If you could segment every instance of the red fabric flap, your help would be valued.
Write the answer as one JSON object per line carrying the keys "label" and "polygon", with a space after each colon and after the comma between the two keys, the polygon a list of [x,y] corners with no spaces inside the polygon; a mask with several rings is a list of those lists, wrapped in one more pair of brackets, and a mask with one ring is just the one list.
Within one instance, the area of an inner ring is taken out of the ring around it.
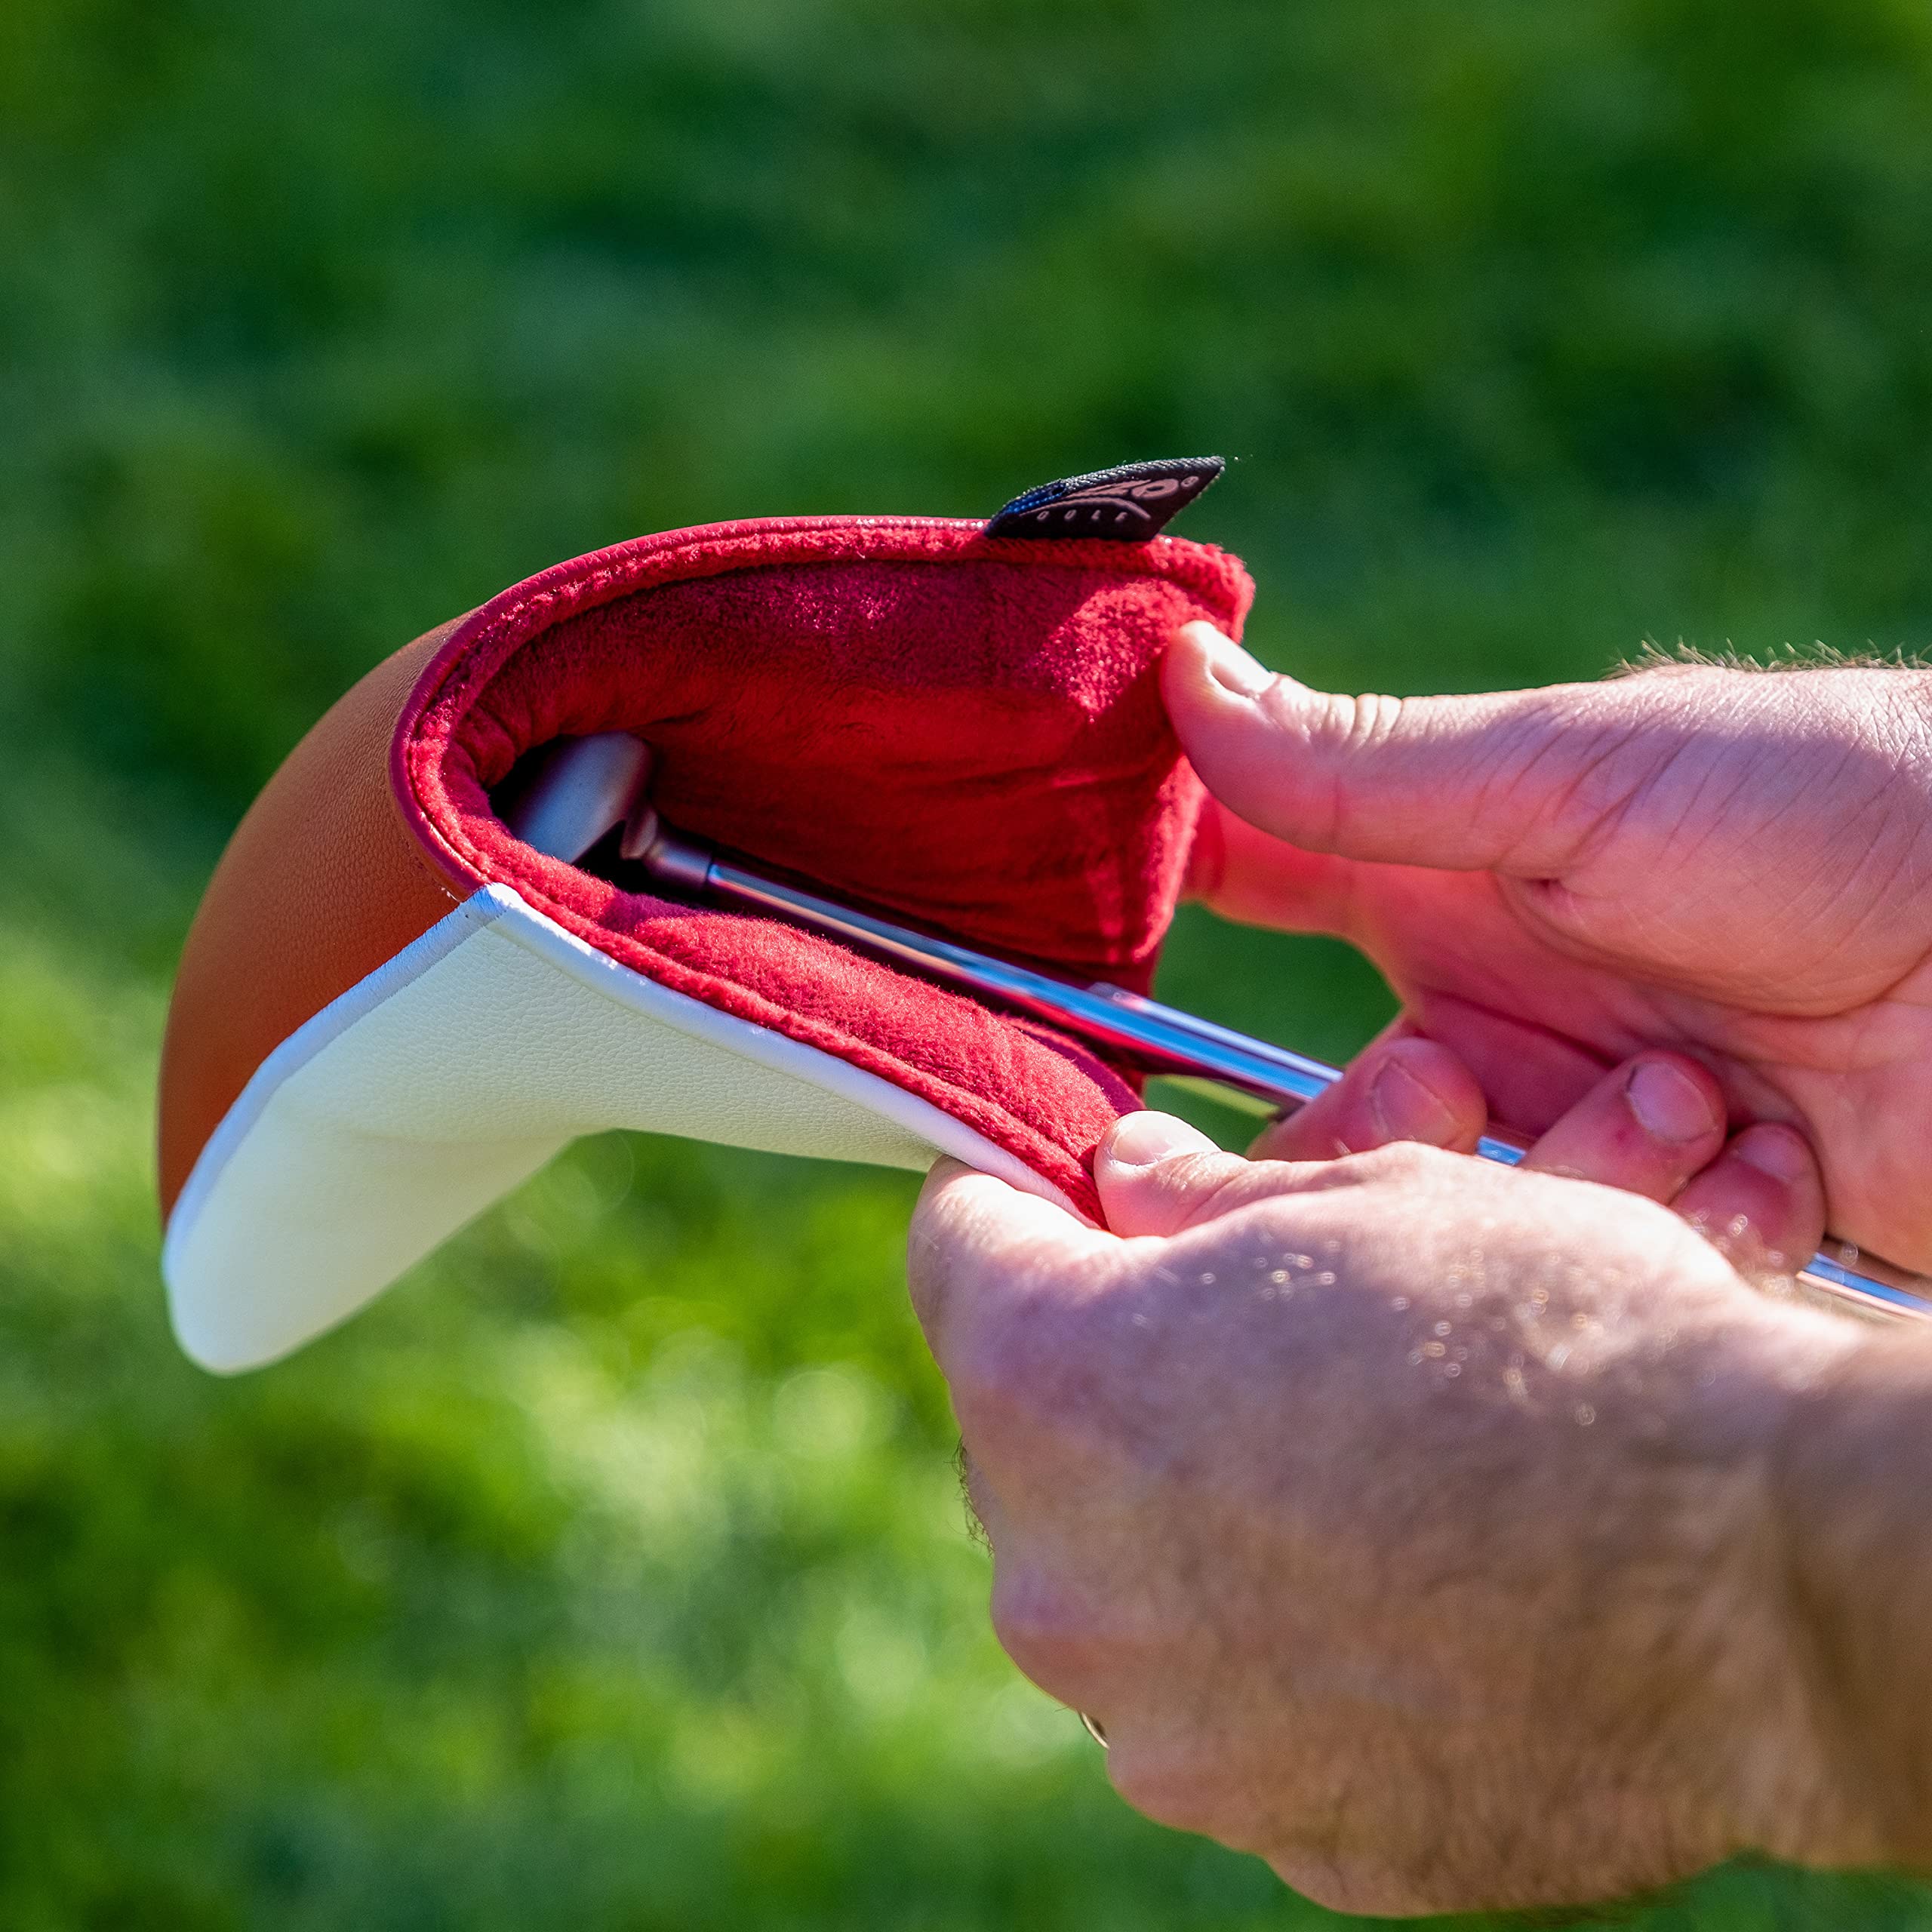
{"label": "red fabric flap", "polygon": [[1208,547],[1163,537],[1144,544],[988,540],[977,525],[918,519],[831,518],[737,524],[648,538],[562,565],[504,593],[460,627],[421,679],[398,728],[395,774],[403,808],[461,888],[500,881],[585,940],[654,980],[848,1060],[931,1100],[1023,1159],[1093,1211],[1086,1161],[1105,1125],[1137,1102],[1131,1087],[1087,1050],[820,939],[769,921],[628,893],[523,847],[491,813],[488,794],[523,754],[556,737],[629,729],[659,752],[654,798],[678,828],[994,951],[1145,987],[1180,890],[1201,793],[1168,728],[1158,693],[1158,661],[1180,623],[1205,617],[1237,635],[1252,589],[1238,560]]}

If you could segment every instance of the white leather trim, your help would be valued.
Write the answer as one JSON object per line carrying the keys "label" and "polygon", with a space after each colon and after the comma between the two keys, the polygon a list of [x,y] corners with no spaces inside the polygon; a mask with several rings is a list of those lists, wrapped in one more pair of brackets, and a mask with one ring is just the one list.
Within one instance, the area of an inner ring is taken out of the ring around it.
{"label": "white leather trim", "polygon": [[170,1219],[162,1257],[174,1330],[186,1352],[208,1368],[228,1372],[266,1364],[346,1318],[460,1226],[580,1135],[620,1127],[774,1151],[918,1169],[943,1152],[1074,1211],[1066,1197],[1013,1156],[923,1100],[838,1059],[664,988],[584,944],[500,884],[485,888],[299,1029],[265,1060],[204,1149]]}

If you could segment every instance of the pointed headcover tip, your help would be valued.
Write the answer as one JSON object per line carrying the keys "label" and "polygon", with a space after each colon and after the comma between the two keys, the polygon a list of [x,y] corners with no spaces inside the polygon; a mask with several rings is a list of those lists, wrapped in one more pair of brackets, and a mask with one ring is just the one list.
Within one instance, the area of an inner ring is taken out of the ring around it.
{"label": "pointed headcover tip", "polygon": [[986,536],[995,538],[1105,540],[1126,543],[1143,542],[1160,533],[1173,518],[1201,495],[1223,472],[1226,463],[1218,455],[1139,462],[1051,482],[1026,492],[1004,506],[985,526]]}

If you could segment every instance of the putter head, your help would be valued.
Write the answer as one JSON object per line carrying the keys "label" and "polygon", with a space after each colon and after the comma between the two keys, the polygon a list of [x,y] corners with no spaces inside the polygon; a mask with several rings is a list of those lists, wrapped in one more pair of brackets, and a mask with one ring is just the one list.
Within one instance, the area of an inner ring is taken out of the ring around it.
{"label": "putter head", "polygon": [[700,897],[706,888],[709,853],[669,831],[652,804],[649,786],[655,760],[648,745],[629,733],[606,732],[586,737],[558,739],[521,762],[491,801],[516,838],[542,854],[581,866],[611,833],[617,831],[616,855],[674,892]]}
{"label": "putter head", "polygon": [[621,851],[627,860],[639,857],[656,831],[657,817],[648,797],[653,758],[649,745],[629,733],[614,731],[554,740],[524,759],[492,798],[506,825],[521,842],[545,855],[574,864],[614,829],[623,827]]}
{"label": "putter head", "polygon": [[1121,1069],[1080,1044],[776,921],[620,886],[574,863],[617,827],[620,848],[660,872],[688,847],[661,830],[651,807],[703,839],[990,952],[1145,989],[1183,881],[1201,797],[1158,702],[1158,661],[1180,625],[1198,617],[1238,632],[1251,588],[1234,558],[1169,537],[997,537],[968,521],[863,517],[738,523],[642,539],[543,572],[380,665],[318,724],[259,798],[225,854],[187,943],[164,1049],[160,1129],[166,1273],[176,1330],[191,1355],[220,1369],[264,1362],[343,1318],[577,1135],[623,1127],[914,1168],[943,1151],[1086,1214],[1098,1211],[1085,1161],[1101,1131],[1138,1098]]}

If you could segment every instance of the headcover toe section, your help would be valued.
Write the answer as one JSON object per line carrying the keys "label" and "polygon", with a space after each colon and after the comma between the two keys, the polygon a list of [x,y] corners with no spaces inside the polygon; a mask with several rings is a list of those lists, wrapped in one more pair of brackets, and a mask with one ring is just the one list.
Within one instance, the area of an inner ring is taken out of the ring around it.
{"label": "headcover toe section", "polygon": [[972,524],[854,518],[724,525],[642,540],[546,571],[373,670],[293,754],[237,832],[196,920],[171,1013],[161,1104],[166,1276],[183,1344],[211,1367],[268,1361],[343,1318],[574,1137],[614,1126],[906,1168],[945,1152],[1088,1215],[1098,1212],[1086,1159],[1106,1126],[1138,1101],[1123,1072],[1076,1043],[783,923],[634,892],[522,845],[493,811],[491,793],[524,755],[558,737],[632,731],[658,752],[657,801],[671,823],[864,904],[1075,974],[1145,985],[1180,888],[1201,795],[1161,712],[1158,661],[1178,625],[1199,616],[1238,632],[1251,588],[1238,561],[1198,544],[992,540]]}
{"label": "headcover toe section", "polygon": [[918,1169],[943,1151],[1054,1197],[1029,1168],[924,1101],[872,1075],[658,986],[575,940],[506,888],[481,891],[371,977],[324,1010],[268,1059],[205,1152],[171,1220],[164,1260],[176,1331],[186,1352],[211,1369],[239,1371],[272,1359],[346,1318],[442,1240],[579,1136],[615,1128],[644,1128],[780,1152]]}

